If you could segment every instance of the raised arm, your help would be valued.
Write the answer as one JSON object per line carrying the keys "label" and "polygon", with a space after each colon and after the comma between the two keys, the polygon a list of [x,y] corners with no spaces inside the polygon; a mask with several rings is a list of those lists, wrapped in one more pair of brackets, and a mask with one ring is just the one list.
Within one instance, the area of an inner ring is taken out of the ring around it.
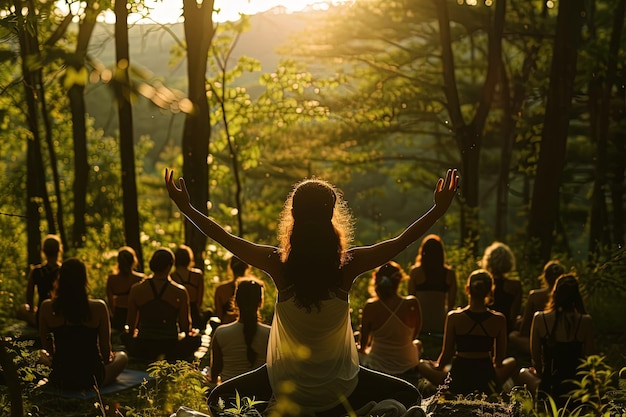
{"label": "raised arm", "polygon": [[351,261],[346,265],[345,273],[353,279],[365,272],[375,268],[390,260],[412,243],[418,239],[429,230],[432,225],[444,214],[449,207],[456,193],[459,179],[458,174],[456,169],[452,170],[448,170],[445,179],[440,178],[437,183],[434,193],[434,205],[423,215],[404,230],[401,234],[394,238],[369,246],[352,248],[349,252]]}
{"label": "raised arm", "polygon": [[174,181],[174,171],[166,168],[165,173],[165,181],[169,196],[185,216],[190,221],[203,233],[210,238],[214,240],[243,261],[264,271],[273,276],[280,268],[279,258],[276,248],[271,246],[257,244],[231,234],[217,223],[199,211],[191,205],[189,196],[183,177],[179,179],[179,187]]}

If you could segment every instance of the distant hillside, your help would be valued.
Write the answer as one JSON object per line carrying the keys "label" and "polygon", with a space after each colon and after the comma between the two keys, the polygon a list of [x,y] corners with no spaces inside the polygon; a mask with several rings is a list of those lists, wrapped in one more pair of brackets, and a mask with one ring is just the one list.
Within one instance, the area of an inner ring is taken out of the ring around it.
{"label": "distant hillside", "polygon": [[[251,17],[251,29],[242,35],[236,47],[233,56],[233,61],[242,56],[248,56],[259,60],[262,64],[265,72],[275,68],[280,58],[276,52],[276,48],[285,44],[290,36],[304,28],[307,20],[311,19],[315,12],[286,14],[280,13],[276,10],[255,15]],[[183,23],[169,25],[166,30],[163,26],[148,24],[135,25],[129,29],[129,36],[131,63],[171,80],[175,80],[185,76],[185,63],[179,64],[175,67],[170,66],[170,52],[173,46],[179,41],[184,41]],[[108,67],[114,63],[114,43],[113,37],[114,29],[111,24],[99,23],[96,27],[90,47],[90,54]]]}
{"label": "distant hillside", "polygon": [[[167,86],[186,92],[186,62],[182,61],[176,66],[170,65],[170,52],[176,42],[184,41],[183,24],[169,25],[166,29],[158,25],[135,25],[129,31],[130,57],[131,65],[149,71],[159,78],[163,79]],[[280,58],[275,49],[285,44],[290,36],[304,28],[308,19],[316,17],[316,12],[288,14],[279,13],[275,10],[252,16],[250,30],[241,36],[232,58],[233,63],[241,56],[248,56],[261,61],[263,73],[275,70]],[[155,148],[148,157],[154,161],[169,139],[177,143],[181,138],[184,115],[161,110],[141,97],[133,106],[133,120],[136,139],[143,135],[149,135],[155,143]],[[115,136],[118,129],[117,112],[113,94],[107,86],[100,84],[89,86],[86,95],[88,112],[95,120],[95,127],[104,130],[105,135]],[[101,23],[96,26],[89,51],[90,55],[111,69],[115,61],[114,38],[114,29],[112,25]],[[247,87],[251,92],[257,89],[259,73],[243,75],[237,84]]]}

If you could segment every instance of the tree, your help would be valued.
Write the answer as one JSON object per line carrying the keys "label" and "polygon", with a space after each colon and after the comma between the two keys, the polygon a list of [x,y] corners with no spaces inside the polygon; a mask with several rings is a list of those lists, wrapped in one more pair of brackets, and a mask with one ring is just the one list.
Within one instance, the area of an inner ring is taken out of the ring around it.
{"label": "tree", "polygon": [[[24,95],[27,108],[25,113],[30,132],[27,145],[26,209],[27,219],[28,249],[28,262],[34,264],[40,261],[40,247],[41,243],[40,226],[41,219],[39,209],[42,204],[45,210],[49,233],[57,233],[57,225],[46,187],[46,178],[41,145],[42,129],[41,120],[49,117],[45,111],[45,94],[43,80],[42,60],[37,29],[37,22],[34,17],[36,15],[31,3],[18,0],[13,0],[16,23],[16,30],[20,48],[21,67],[24,87]],[[49,153],[51,157],[52,173],[56,173],[54,150],[47,121],[45,132],[48,136]],[[55,174],[55,186],[58,191],[58,174]],[[64,236],[63,229],[60,229],[62,241]],[[59,216],[63,215],[59,208]],[[30,11],[24,16],[26,10]]]}
{"label": "tree", "polygon": [[[611,114],[620,114],[614,103],[620,103],[619,85],[623,84],[618,78],[618,58],[620,54],[626,8],[626,0],[618,0],[613,8],[608,8],[613,14],[613,19],[608,49],[598,37],[596,26],[590,24],[592,41],[597,45],[597,49],[604,52],[601,57],[594,62],[589,84],[590,128],[590,135],[597,148],[594,180],[591,199],[589,245],[590,257],[613,243],[619,248],[624,241],[623,216],[623,198],[619,189],[624,180],[624,153],[619,151],[619,140],[613,140],[616,146],[611,146],[611,130],[614,138],[619,135],[618,130],[609,128],[615,123]],[[614,214],[611,220],[609,205],[611,206]],[[591,14],[590,23],[595,16]]]}
{"label": "tree", "polygon": [[579,0],[559,1],[559,2],[547,100],[539,154],[529,216],[528,232],[531,243],[529,248],[531,260],[541,265],[550,259],[559,208],[559,189],[565,161],[571,103],[577,66],[578,49],[580,44],[584,15],[584,0]]}
{"label": "tree", "polygon": [[116,1],[114,7],[116,19],[115,27],[116,73],[116,94],[118,109],[123,197],[125,238],[127,244],[136,250],[140,268],[143,268],[143,256],[140,238],[140,223],[137,205],[137,194],[133,132],[133,124],[131,100],[131,90],[129,72],[130,61],[127,20],[128,16],[127,1]]}
{"label": "tree", "polygon": [[[210,124],[210,116],[207,95],[206,79],[208,52],[215,32],[213,21],[214,0],[205,0],[200,3],[195,0],[183,0],[184,29],[187,48],[187,69],[188,95],[193,107],[186,115],[182,140],[183,166],[183,174],[192,199],[191,203],[206,215],[208,213],[207,204],[209,200],[208,156],[211,131]],[[185,222],[185,242],[191,247],[197,263],[201,263],[206,244],[206,236],[199,231],[191,222]]]}
{"label": "tree", "polygon": [[88,76],[86,66],[87,48],[96,24],[97,17],[102,10],[102,5],[94,0],[85,2],[82,18],[79,23],[75,52],[68,56],[66,73],[64,77],[64,82],[69,100],[72,119],[73,145],[74,154],[73,215],[74,223],[72,231],[72,246],[76,248],[83,246],[86,233],[86,199],[88,186],[89,172],[87,145],[86,112],[84,93]]}

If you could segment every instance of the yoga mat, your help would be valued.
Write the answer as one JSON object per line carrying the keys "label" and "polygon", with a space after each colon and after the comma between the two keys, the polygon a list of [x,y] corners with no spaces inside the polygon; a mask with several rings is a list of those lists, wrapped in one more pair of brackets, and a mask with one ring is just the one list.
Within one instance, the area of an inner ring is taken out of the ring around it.
{"label": "yoga mat", "polygon": [[[140,385],[144,380],[152,380],[153,378],[149,376],[147,372],[130,369],[125,369],[117,378],[114,383],[101,388],[100,387],[100,392],[103,396],[131,388]],[[97,392],[93,389],[77,391],[64,391],[46,383],[42,388],[45,393],[62,397],[67,398],[84,399],[88,399],[97,397]]]}

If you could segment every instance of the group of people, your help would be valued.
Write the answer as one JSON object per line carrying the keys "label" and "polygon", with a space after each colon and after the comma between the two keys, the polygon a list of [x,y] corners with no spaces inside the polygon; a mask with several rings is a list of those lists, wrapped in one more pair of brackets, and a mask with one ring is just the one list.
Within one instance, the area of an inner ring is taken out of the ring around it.
{"label": "group of people", "polygon": [[[42,264],[33,266],[30,271],[27,286],[27,302],[18,315],[38,329],[42,347],[42,361],[52,367],[48,382],[63,390],[87,389],[112,383],[125,367],[129,356],[148,362],[162,358],[170,360],[191,358],[201,342],[199,331],[193,326],[203,322],[200,310],[204,289],[204,279],[201,271],[193,267],[193,253],[189,247],[182,245],[174,252],[166,248],[156,250],[150,260],[150,276],[136,271],[138,257],[131,247],[122,247],[118,252],[116,272],[108,276],[106,285],[107,301],[88,297],[87,266],[77,258],[62,259],[62,245],[57,235],[49,235],[43,240],[42,249],[45,259]],[[119,332],[126,351],[112,352],[111,334],[113,329]],[[35,305],[35,291],[38,297]]]}
{"label": "group of people", "polygon": [[[470,274],[465,289],[469,304],[456,309],[457,278],[453,269],[446,264],[443,243],[437,235],[429,235],[422,241],[415,264],[408,275],[408,296],[399,294],[399,285],[407,276],[393,258],[423,235],[445,213],[456,195],[459,175],[452,169],[436,183],[433,207],[395,237],[369,246],[350,247],[352,220],[340,192],[326,181],[311,178],[297,184],[289,195],[279,221],[279,246],[257,244],[233,235],[192,206],[183,178],[176,180],[168,168],[164,177],[169,196],[190,222],[234,255],[231,264],[234,279],[215,289],[215,308],[221,323],[211,335],[210,379],[215,385],[207,400],[212,407],[237,395],[269,400],[269,407],[287,407],[293,415],[335,416],[360,408],[371,401],[396,400],[408,408],[420,402],[416,382],[423,377],[440,386],[449,374],[451,393],[495,392],[518,370],[515,358],[505,358],[508,340],[527,341],[535,367],[523,370],[520,377],[528,386],[559,394],[555,387],[566,374],[564,366],[592,351],[592,324],[582,305],[575,276],[561,273],[552,289],[532,292],[523,319],[518,321],[522,300],[521,283],[506,276],[516,265],[509,247],[498,242],[488,247],[478,269]],[[134,272],[135,252],[125,246],[118,254],[118,271],[107,279],[108,306],[101,300],[89,300],[86,291],[86,268],[80,260],[70,259],[59,265],[56,285],[41,286],[38,316],[40,335],[54,368],[50,378],[71,386],[62,364],[73,352],[66,341],[77,339],[94,347],[80,352],[90,357],[95,367],[83,370],[82,384],[88,375],[102,385],[115,378],[128,360],[124,352],[111,352],[110,325],[125,329],[127,350],[133,355],[181,357],[190,352],[181,350],[181,340],[194,340],[193,326],[202,320],[201,309],[204,289],[202,271],[193,268],[193,253],[184,246],[175,254],[168,249],[157,249],[150,260],[151,276]],[[356,278],[373,269],[372,297],[363,308],[357,343],[350,320],[348,295]],[[277,298],[271,326],[261,323],[258,313],[264,298],[264,282],[245,274],[249,264],[268,274],[277,288]],[[437,361],[420,360],[419,332],[442,334],[442,349]],[[83,301],[67,307],[68,294]],[[558,271],[550,264],[543,276]],[[75,288],[64,294],[64,287]],[[187,342],[186,348],[198,346]]]}

